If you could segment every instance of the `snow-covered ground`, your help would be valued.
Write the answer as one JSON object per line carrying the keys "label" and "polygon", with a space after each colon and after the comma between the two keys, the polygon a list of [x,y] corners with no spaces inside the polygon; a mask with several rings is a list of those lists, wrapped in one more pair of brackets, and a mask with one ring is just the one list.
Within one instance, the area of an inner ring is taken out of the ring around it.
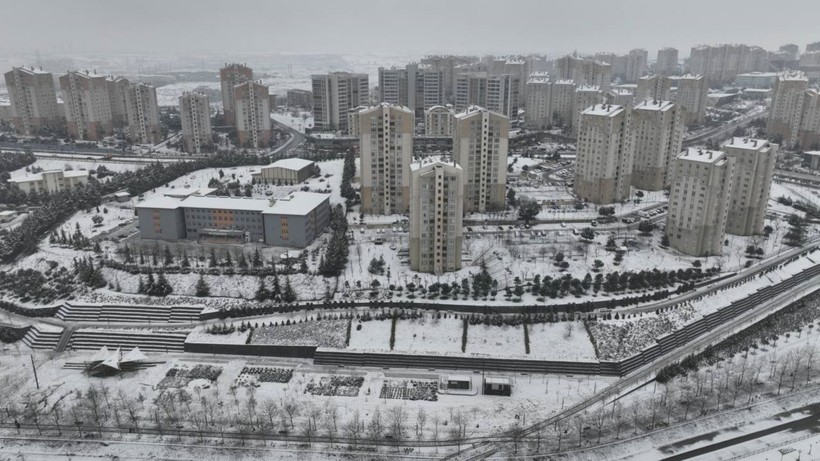
{"label": "snow-covered ground", "polygon": [[[252,395],[260,411],[269,401],[280,409],[275,420],[276,430],[290,426],[287,416],[281,409],[283,404],[294,403],[299,407],[294,416],[295,433],[313,409],[336,408],[340,428],[357,412],[368,422],[378,408],[384,421],[391,409],[397,407],[404,408],[408,433],[413,434],[418,411],[423,408],[427,418],[421,431],[424,439],[429,440],[434,432],[434,421],[438,421],[438,440],[449,439],[447,427],[453,423],[453,413],[464,412],[468,422],[467,436],[494,434],[507,429],[516,421],[533,421],[544,418],[617,381],[615,378],[503,374],[487,373],[486,376],[503,376],[511,379],[513,387],[512,397],[494,396],[438,394],[438,401],[414,401],[378,398],[385,381],[446,378],[448,372],[434,373],[417,370],[382,370],[366,369],[354,374],[365,379],[356,397],[331,397],[312,395],[304,391],[308,383],[331,375],[328,370],[292,360],[256,358],[241,360],[219,357],[183,357],[172,354],[147,354],[150,360],[161,362],[155,367],[110,378],[89,378],[80,370],[62,368],[64,363],[87,360],[94,354],[86,352],[35,356],[40,387],[54,392],[45,400],[47,405],[64,396],[63,405],[66,410],[78,402],[71,393],[77,390],[85,391],[89,384],[105,387],[112,399],[142,399],[152,403],[161,390],[157,386],[170,369],[184,367],[190,369],[199,364],[219,366],[222,370],[215,382],[193,380],[184,390],[197,396],[191,403],[191,410],[183,412],[182,425],[189,430],[193,428],[186,415],[204,412],[203,403],[222,402],[220,412],[231,416],[245,410]],[[19,372],[20,357],[15,355],[0,356],[0,381],[7,387],[8,402],[23,402],[23,394],[35,390],[33,374]],[[292,380],[288,384],[262,383],[251,392],[241,386],[235,391],[230,391],[245,365],[295,368]],[[152,424],[148,412],[155,404],[137,405],[142,426]],[[321,428],[326,412],[321,410],[316,417]],[[115,425],[110,411],[103,425]],[[480,386],[480,374],[473,377],[473,387]],[[92,423],[84,430],[93,431]]]}
{"label": "snow-covered ground", "polygon": [[10,175],[12,179],[24,178],[33,174],[30,171],[31,167],[38,167],[45,171],[52,170],[65,170],[70,169],[78,171],[85,170],[96,170],[100,166],[105,166],[109,171],[115,172],[133,171],[145,166],[135,162],[119,162],[93,159],[95,160],[84,159],[80,160],[67,158],[63,159],[47,159],[41,158],[36,161],[32,165],[12,171]]}
{"label": "snow-covered ground", "polygon": [[[277,111],[272,114],[272,118],[276,121],[284,124],[304,134],[306,128],[312,128],[314,125],[314,120],[311,111],[304,111],[298,110],[294,112],[283,112]],[[295,112],[296,116],[292,116]]]}

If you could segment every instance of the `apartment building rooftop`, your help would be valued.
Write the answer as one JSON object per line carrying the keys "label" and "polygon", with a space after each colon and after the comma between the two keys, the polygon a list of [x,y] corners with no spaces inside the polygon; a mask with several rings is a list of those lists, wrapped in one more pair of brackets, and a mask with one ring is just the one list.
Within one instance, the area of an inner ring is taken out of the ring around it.
{"label": "apartment building rooftop", "polygon": [[780,76],[782,80],[787,81],[804,81],[808,82],[808,78],[804,72],[800,71],[789,71],[781,74]]}
{"label": "apartment building rooftop", "polygon": [[287,159],[282,159],[270,164],[262,168],[267,168],[278,167],[295,170],[299,170],[313,164],[313,161],[297,158],[285,158]]}
{"label": "apartment building rooftop", "polygon": [[769,144],[768,140],[762,139],[747,138],[737,137],[733,137],[723,145],[739,149],[744,149],[757,151],[764,147],[768,146]]}
{"label": "apartment building rooftop", "polygon": [[456,169],[460,170],[463,168],[455,162],[446,162],[439,159],[422,159],[421,161],[412,163],[410,164],[411,171],[415,171],[427,166],[438,165],[438,164],[456,168]]}
{"label": "apartment building rooftop", "polygon": [[726,160],[725,152],[719,151],[714,151],[700,148],[690,147],[683,151],[678,157],[677,159],[698,162],[716,164]]}
{"label": "apartment building rooftop", "polygon": [[490,112],[502,116],[504,115],[476,105],[472,105],[474,106],[470,106],[462,112],[456,113],[455,117],[460,119],[465,118],[479,112]]}
{"label": "apartment building rooftop", "polygon": [[635,109],[650,110],[667,111],[673,108],[676,105],[671,101],[667,101],[652,99],[648,99],[641,102],[635,106]]}
{"label": "apartment building rooftop", "polygon": [[596,104],[584,110],[582,114],[589,115],[604,116],[611,117],[615,116],[624,111],[623,106],[611,104]]}

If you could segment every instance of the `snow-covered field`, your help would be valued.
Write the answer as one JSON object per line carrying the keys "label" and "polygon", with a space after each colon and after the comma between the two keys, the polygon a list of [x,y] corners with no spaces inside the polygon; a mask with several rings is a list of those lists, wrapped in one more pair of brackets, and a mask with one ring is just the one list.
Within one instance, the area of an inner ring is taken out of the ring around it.
{"label": "snow-covered field", "polygon": [[120,162],[101,160],[81,160],[65,158],[66,159],[48,159],[40,158],[28,167],[20,168],[9,173],[12,179],[24,178],[33,174],[25,170],[35,167],[41,168],[45,171],[52,170],[63,170],[70,169],[78,171],[85,170],[95,170],[100,166],[105,166],[109,171],[114,172],[133,171],[142,167],[141,163],[131,162]]}
{"label": "snow-covered field", "polygon": [[271,117],[276,121],[284,124],[304,134],[306,128],[312,128],[314,125],[314,120],[311,112],[298,110],[295,117],[292,116],[292,112],[274,112]]}
{"label": "snow-covered field", "polygon": [[[178,98],[185,92],[193,91],[199,88],[207,88],[205,89],[220,91],[222,85],[217,81],[206,81],[204,82],[181,82],[160,86],[156,88],[157,96],[157,102],[159,106],[168,106],[179,107],[179,102]],[[217,104],[221,107],[221,100],[215,101],[211,97],[211,105]]]}

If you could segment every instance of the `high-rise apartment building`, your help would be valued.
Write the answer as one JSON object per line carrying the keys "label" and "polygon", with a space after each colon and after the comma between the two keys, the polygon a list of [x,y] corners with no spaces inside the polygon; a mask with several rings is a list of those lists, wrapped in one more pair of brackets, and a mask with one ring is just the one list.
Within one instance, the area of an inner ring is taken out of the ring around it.
{"label": "high-rise apartment building", "polygon": [[15,67],[4,75],[11,105],[11,117],[17,133],[25,135],[35,135],[40,133],[44,130],[53,130],[64,125],[64,114],[58,106],[55,88],[55,84],[52,74],[32,68]]}
{"label": "high-rise apartment building", "polygon": [[249,67],[236,63],[231,63],[220,69],[220,80],[224,119],[227,126],[236,126],[236,118],[234,94],[234,88],[238,85],[247,81],[253,80],[253,70]]}
{"label": "high-rise apartment building", "polygon": [[815,42],[807,44],[805,50],[806,53],[820,51],[820,41],[816,42]]}
{"label": "high-rise apartment building", "polygon": [[581,58],[574,56],[566,56],[555,61],[555,75],[556,79],[567,80],[573,80],[576,85],[591,85],[598,86],[604,93],[608,92],[611,83],[612,65],[589,58]]}
{"label": "high-rise apartment building", "polygon": [[632,107],[635,100],[635,93],[627,88],[612,88],[606,96],[606,102],[615,105],[626,107]]}
{"label": "high-rise apartment building", "polygon": [[602,104],[604,101],[604,95],[599,87],[591,85],[581,85],[576,88],[575,93],[575,97],[573,105],[574,109],[572,128],[573,128],[573,133],[577,134],[581,114],[587,109],[597,104]]}
{"label": "high-rise apartment building", "polygon": [[425,111],[425,136],[432,137],[441,137],[452,138],[453,132],[455,113],[450,105],[445,106],[435,106],[430,108]]}
{"label": "high-rise apartment building", "polygon": [[636,104],[648,99],[657,100],[669,100],[671,85],[671,79],[660,75],[648,75],[638,78],[636,91],[634,95],[634,101]]}
{"label": "high-rise apartment building", "polygon": [[587,108],[581,115],[578,128],[577,147],[577,156],[574,187],[575,193],[581,198],[596,204],[606,204],[623,201],[629,198],[631,190],[632,157],[627,141],[627,110],[619,105],[600,104]]}
{"label": "high-rise apartment building", "polygon": [[408,108],[382,103],[359,112],[359,136],[360,140],[362,213],[391,214],[408,212],[409,207],[410,165],[412,160],[414,113]]}
{"label": "high-rise apartment building", "polygon": [[632,49],[627,56],[627,62],[625,78],[626,82],[635,82],[647,71],[648,55],[647,49]]}
{"label": "high-rise apartment building", "polygon": [[820,149],[820,92],[813,89],[805,92],[802,105],[803,106],[798,133],[797,142],[799,146],[805,149],[817,150]]}
{"label": "high-rise apartment building", "polygon": [[671,164],[681,151],[683,135],[683,126],[681,118],[681,113],[677,105],[669,101],[655,100],[646,100],[637,104],[629,115],[628,128],[628,138],[631,148],[633,160],[631,183],[635,188],[652,191],[661,190],[668,186],[669,182],[668,176]]}
{"label": "high-rise apartment building", "polygon": [[714,46],[702,45],[700,46],[692,47],[688,64],[689,73],[703,75],[709,82],[731,82],[740,73],[757,71],[764,72],[768,70],[769,65],[768,52],[760,47],[743,45],[718,45]]}
{"label": "high-rise apartment building", "polygon": [[750,235],[759,234],[763,232],[765,218],[778,146],[764,139],[752,139],[733,137],[721,147],[728,157],[734,159],[734,170],[725,231],[730,234],[741,235]]}
{"label": "high-rise apartment building", "polygon": [[798,142],[798,137],[802,117],[805,95],[808,88],[808,78],[803,72],[795,71],[779,75],[775,80],[767,125],[767,135],[781,135],[785,146],[794,147]]}
{"label": "high-rise apartment building", "polygon": [[655,73],[664,76],[676,75],[678,67],[678,49],[667,47],[667,48],[663,48],[658,51],[655,67]]}
{"label": "high-rise apartment building", "polygon": [[411,164],[411,182],[409,223],[410,243],[410,266],[412,270],[437,274],[459,270],[462,266],[461,260],[464,177],[464,173],[460,165],[435,161],[423,162]]}
{"label": "high-rise apartment building", "polygon": [[504,115],[509,118],[517,117],[518,112],[519,88],[519,81],[516,75],[490,75],[484,72],[459,73],[456,77],[455,107],[456,111],[462,111],[471,106],[479,106]]}
{"label": "high-rise apartment building", "polygon": [[333,72],[328,74],[317,74],[311,76],[312,82],[314,128],[322,130],[340,131],[350,134],[356,134],[350,132],[348,120],[348,112],[355,107],[369,105],[369,90],[368,75],[343,72]]}
{"label": "high-rise apartment building", "polygon": [[435,55],[428,56],[420,60],[421,64],[442,72],[443,84],[444,102],[453,103],[455,90],[455,77],[458,71],[456,69],[461,66],[469,65],[475,63],[478,59],[472,56]]}
{"label": "high-rise apartment building", "polygon": [[128,122],[127,111],[126,96],[130,83],[126,78],[110,76],[106,78],[106,84],[108,91],[108,95],[111,107],[112,124],[114,128],[125,128]]}
{"label": "high-rise apartment building", "polygon": [[73,139],[97,141],[112,134],[113,127],[112,110],[112,104],[109,98],[109,91],[106,77],[102,75],[90,74],[86,72],[70,72],[59,78],[65,110],[67,131]]}
{"label": "high-rise apartment building", "polygon": [[550,107],[551,124],[566,127],[572,127],[575,117],[576,84],[571,80],[557,80],[552,85]]}
{"label": "high-rise apartment building", "polygon": [[183,143],[185,152],[192,153],[201,153],[212,145],[212,136],[209,100],[208,96],[204,94],[193,92],[185,92],[179,98],[179,106],[182,129]]}
{"label": "high-rise apartment building", "polygon": [[543,130],[551,125],[551,102],[552,84],[546,74],[535,74],[528,79],[526,86],[526,125],[531,128]]}
{"label": "high-rise apartment building", "polygon": [[462,112],[456,114],[453,139],[453,160],[464,170],[464,208],[466,212],[483,212],[501,210],[505,208],[505,201],[509,127],[509,119],[504,115],[481,107],[473,106]]}
{"label": "high-rise apartment building", "polygon": [[288,107],[299,108],[309,110],[312,108],[313,100],[312,92],[310,90],[296,89],[287,90],[286,97]]}
{"label": "high-rise apartment building", "polygon": [[232,88],[234,93],[236,125],[239,145],[255,148],[261,148],[266,147],[270,144],[271,134],[270,103],[268,86],[253,81],[247,81]]}
{"label": "high-rise apartment building", "polygon": [[151,85],[143,83],[133,83],[129,87],[126,93],[126,106],[128,122],[128,135],[129,139],[132,143],[145,144],[157,144],[162,140],[162,136],[159,123],[159,111],[157,102],[156,89]]}
{"label": "high-rise apartment building", "polygon": [[415,64],[409,64],[404,68],[379,68],[379,102],[383,102],[408,107],[419,117],[428,109],[434,106],[444,104],[444,74],[441,70]]}
{"label": "high-rise apartment building", "polygon": [[684,126],[689,127],[696,126],[702,124],[704,119],[708,92],[708,86],[705,78],[701,75],[684,75],[678,79],[678,87],[675,101],[682,111]]}
{"label": "high-rise apartment building", "polygon": [[689,148],[677,157],[672,166],[671,188],[666,228],[666,234],[672,247],[685,254],[695,256],[711,256],[720,254],[723,246],[732,190],[734,160],[721,151],[712,151],[694,148]]}

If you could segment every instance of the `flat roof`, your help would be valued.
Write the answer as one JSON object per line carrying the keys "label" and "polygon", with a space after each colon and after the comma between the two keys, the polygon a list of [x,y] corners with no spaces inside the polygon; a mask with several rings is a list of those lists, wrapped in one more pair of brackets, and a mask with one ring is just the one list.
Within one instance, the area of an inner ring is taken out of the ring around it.
{"label": "flat roof", "polygon": [[423,161],[411,163],[410,167],[412,172],[413,171],[420,169],[424,167],[439,165],[447,166],[453,168],[460,170],[463,168],[460,165],[452,163],[439,160],[421,160]]}
{"label": "flat roof", "polygon": [[583,111],[583,114],[589,115],[604,116],[612,117],[618,114],[624,110],[622,106],[618,105],[610,104],[596,104]]}
{"label": "flat roof", "polygon": [[313,165],[314,163],[313,161],[296,158],[288,158],[279,160],[264,167],[261,169],[277,167],[295,170],[300,170],[306,167]]}
{"label": "flat roof", "polygon": [[204,187],[202,188],[198,188],[188,189],[180,188],[168,190],[167,189],[162,191],[162,195],[169,197],[178,198],[183,198],[191,196],[208,196],[219,189],[214,188],[210,188]]}
{"label": "flat roof", "polygon": [[3,210],[5,211],[0,211],[0,216],[3,217],[12,216],[17,214],[17,212],[13,210]]}
{"label": "flat roof", "polygon": [[267,207],[262,214],[298,215],[302,216],[311,212],[329,198],[330,194],[325,194],[309,192],[293,192],[290,196],[276,200],[271,206]]}
{"label": "flat roof", "polygon": [[708,163],[716,163],[721,160],[724,159],[725,155],[722,151],[715,151],[699,148],[690,147],[682,152],[678,157],[678,159],[697,162]]}
{"label": "flat roof", "polygon": [[745,149],[750,150],[757,151],[769,146],[769,141],[764,139],[760,139],[737,137],[733,137],[722,145],[725,147],[730,147],[738,149]]}
{"label": "flat roof", "polygon": [[485,379],[485,383],[487,384],[491,384],[510,385],[512,381],[508,378],[498,377],[486,377]]}
{"label": "flat roof", "polygon": [[471,382],[473,378],[469,375],[448,375],[447,378],[448,381],[466,381]]}
{"label": "flat roof", "polygon": [[28,176],[17,178],[12,178],[8,180],[8,182],[15,183],[23,183],[30,182],[39,181],[43,180],[43,175],[50,173],[62,173],[63,178],[82,177],[86,177],[90,174],[88,170],[69,170],[65,171],[61,170],[48,170],[38,173],[32,174]]}
{"label": "flat roof", "polygon": [[804,153],[805,155],[816,156],[820,156],[820,151],[805,151]]}
{"label": "flat roof", "polygon": [[244,211],[257,211],[261,212],[269,207],[270,203],[268,199],[239,198],[225,197],[196,196],[190,196],[180,202],[182,207],[187,208],[216,209],[224,209]]}
{"label": "flat roof", "polygon": [[140,209],[177,209],[181,206],[181,201],[175,198],[164,196],[155,196],[151,198],[140,202],[135,205],[135,208]]}
{"label": "flat roof", "polygon": [[641,102],[635,106],[635,110],[649,110],[666,111],[674,108],[675,104],[670,101],[655,100],[651,99],[648,99]]}

